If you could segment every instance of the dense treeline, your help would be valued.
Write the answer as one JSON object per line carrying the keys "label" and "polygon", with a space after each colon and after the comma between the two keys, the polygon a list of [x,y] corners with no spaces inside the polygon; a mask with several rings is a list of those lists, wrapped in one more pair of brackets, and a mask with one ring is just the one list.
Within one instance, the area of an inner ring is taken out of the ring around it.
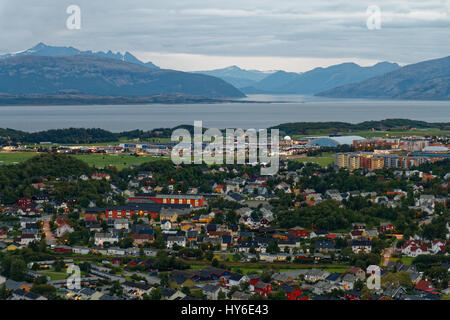
{"label": "dense treeline", "polygon": [[[416,215],[414,211],[407,208],[390,208],[369,202],[361,198],[346,202],[342,207],[338,202],[331,200],[326,200],[314,206],[296,208],[292,210],[282,210],[277,213],[277,221],[282,228],[289,228],[297,226],[301,226],[308,229],[336,231],[349,229],[352,223],[359,222],[365,223],[370,227],[378,227],[380,222],[385,221],[391,221],[395,224],[397,231],[407,234],[412,235],[418,230],[418,225],[415,219]],[[353,202],[363,201],[366,204],[360,208]]]}
{"label": "dense treeline", "polygon": [[119,141],[120,138],[133,139],[148,139],[158,137],[170,137],[171,129],[157,129],[150,131],[135,130],[126,132],[116,133],[101,129],[67,128],[69,129],[55,129],[31,133],[10,129],[0,129],[0,143],[9,143],[14,144],[19,143],[34,143],[47,142],[67,144],[80,144],[99,143]]}
{"label": "dense treeline", "polygon": [[447,174],[450,173],[450,158],[444,160],[431,163],[425,163],[414,169],[417,169],[424,172],[431,172],[435,175],[438,175],[439,177],[443,177]]}
{"label": "dense treeline", "polygon": [[273,127],[289,135],[298,134],[311,134],[315,131],[325,130],[329,132],[338,131],[353,131],[377,129],[383,128],[388,130],[391,129],[404,127],[411,128],[438,128],[442,129],[450,127],[450,123],[430,123],[422,121],[403,119],[387,119],[379,121],[368,121],[356,124],[341,122],[308,122],[286,123]]}
{"label": "dense treeline", "polygon": [[[56,129],[32,133],[11,129],[0,129],[0,143],[28,143],[51,142],[56,143],[79,144],[98,143],[118,141],[120,138],[131,139],[139,139],[143,141],[149,140],[153,138],[169,138],[174,130],[178,128],[184,128],[193,133],[193,125],[181,125],[173,128],[159,128],[147,131],[139,130],[126,131],[117,133],[110,132],[106,130],[93,128],[91,129],[78,128]],[[410,128],[434,128],[447,129],[450,127],[450,123],[429,123],[422,121],[403,119],[387,119],[379,121],[368,121],[356,124],[341,122],[309,122],[287,123],[273,127],[281,131],[286,134],[311,134],[315,131],[340,132],[345,131],[371,130],[373,128],[378,129],[382,128],[386,130],[405,127]]]}
{"label": "dense treeline", "polygon": [[[90,167],[87,163],[69,156],[57,154],[42,154],[17,165],[11,165],[0,168],[0,195],[3,202],[8,203],[15,203],[19,197],[27,196],[28,198],[40,192],[36,189],[32,188],[31,184],[41,182],[45,180],[53,181],[57,178],[68,177],[72,176],[77,177],[83,174],[90,174],[94,172],[94,169]],[[75,195],[79,192],[83,192],[87,193],[93,190],[87,187],[75,189],[70,183],[55,183],[65,190],[73,188],[70,194]],[[56,195],[61,194],[61,190],[57,188]]]}

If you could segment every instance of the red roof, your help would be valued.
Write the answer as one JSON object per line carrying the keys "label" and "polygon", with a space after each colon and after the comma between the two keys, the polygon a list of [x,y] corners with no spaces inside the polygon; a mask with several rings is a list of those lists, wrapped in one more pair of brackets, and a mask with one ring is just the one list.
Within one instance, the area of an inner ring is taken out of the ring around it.
{"label": "red roof", "polygon": [[421,280],[417,283],[417,284],[414,289],[416,290],[425,291],[432,291],[435,289],[431,287],[431,283],[429,281]]}

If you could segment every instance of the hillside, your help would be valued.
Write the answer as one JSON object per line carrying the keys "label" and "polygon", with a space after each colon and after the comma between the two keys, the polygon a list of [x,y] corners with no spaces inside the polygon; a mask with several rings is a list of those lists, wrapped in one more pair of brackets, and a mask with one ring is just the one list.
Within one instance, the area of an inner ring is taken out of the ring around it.
{"label": "hillside", "polygon": [[397,63],[382,62],[368,67],[363,67],[353,63],[345,63],[324,68],[320,67],[303,73],[279,72],[270,75],[252,87],[243,88],[243,91],[247,93],[254,92],[255,90],[269,93],[288,94],[313,94],[339,86],[346,84],[359,82],[375,76],[381,75],[400,68]]}
{"label": "hillside", "polygon": [[161,69],[153,69],[136,64],[113,59],[89,55],[83,55],[54,57],[25,55],[25,56],[16,57],[0,60],[0,93],[7,94],[30,95],[41,95],[64,94],[106,96],[124,96],[133,97],[159,95],[181,95],[218,98],[243,97],[243,93],[231,85],[220,79],[211,76]]}
{"label": "hillside", "polygon": [[197,73],[214,76],[220,78],[238,88],[242,88],[252,86],[267,77],[271,73],[255,70],[245,70],[240,68],[236,66],[231,66],[226,68],[206,71],[198,71],[194,73]]}
{"label": "hillside", "polygon": [[398,70],[379,76],[371,78],[359,83],[346,85],[322,92],[316,94],[319,96],[339,98],[360,98],[383,99],[404,99],[427,100],[450,100],[450,57],[446,57],[440,59],[430,60],[406,66]]}
{"label": "hillside", "polygon": [[41,42],[29,49],[15,53],[9,53],[4,55],[0,55],[0,59],[5,59],[13,57],[17,57],[29,55],[36,56],[63,56],[86,55],[90,55],[97,56],[114,59],[127,62],[143,65],[150,68],[158,69],[160,68],[151,62],[144,63],[127,51],[123,54],[119,52],[114,53],[110,50],[106,52],[99,51],[95,52],[90,50],[82,51],[73,47],[54,46],[50,46],[45,44]]}

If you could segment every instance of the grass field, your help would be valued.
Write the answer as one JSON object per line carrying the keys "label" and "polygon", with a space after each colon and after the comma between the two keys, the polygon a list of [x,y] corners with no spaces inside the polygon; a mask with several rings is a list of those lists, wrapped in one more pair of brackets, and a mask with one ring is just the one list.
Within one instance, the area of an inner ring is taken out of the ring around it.
{"label": "grass field", "polygon": [[[407,130],[385,131],[372,131],[368,130],[345,132],[338,132],[340,134],[346,136],[347,135],[361,136],[366,138],[375,137],[382,137],[405,136],[423,136],[432,135],[430,136],[439,135],[450,135],[450,130],[442,130],[435,128],[431,128],[429,129]],[[293,135],[293,138],[300,138],[316,136],[326,136],[331,134],[335,134],[336,132],[330,132],[326,130],[316,130],[307,135]]]}
{"label": "grass field", "polygon": [[321,166],[325,166],[332,165],[334,162],[334,157],[332,156],[323,156],[319,157],[306,157],[302,158],[288,159],[290,160],[300,162],[314,162],[320,165]]}
{"label": "grass field", "polygon": [[439,135],[450,135],[450,130],[428,129],[423,130],[393,131],[357,131],[349,133],[341,133],[344,135],[357,135],[368,138],[371,137],[385,137],[390,136],[388,137],[399,136],[409,136],[413,135],[418,136],[423,136],[432,135],[430,136]]}
{"label": "grass field", "polygon": [[[90,155],[74,155],[72,156],[83,161],[87,163],[91,166],[94,166],[98,168],[102,168],[108,166],[114,166],[119,170],[134,164],[141,164],[147,162],[154,161],[160,159],[168,159],[167,157],[145,156],[121,155],[111,155],[94,154]],[[38,153],[30,152],[16,152],[14,153],[0,153],[0,166],[5,165],[17,164],[25,161],[39,154]]]}
{"label": "grass field", "polygon": [[58,272],[43,270],[45,271],[40,271],[38,272],[44,275],[48,276],[52,279],[50,280],[62,280],[67,278],[68,276],[69,275],[65,272]]}
{"label": "grass field", "polygon": [[38,153],[30,152],[17,152],[13,153],[0,153],[0,166],[5,165],[17,164],[25,161],[37,155],[38,155]]}
{"label": "grass field", "polygon": [[94,154],[96,155],[74,155],[74,157],[83,161],[87,163],[91,166],[94,166],[98,168],[102,168],[108,166],[114,166],[118,169],[122,169],[126,167],[130,167],[130,165],[136,164],[140,164],[152,161],[163,159],[168,159],[167,157],[145,156],[120,155],[100,155]]}

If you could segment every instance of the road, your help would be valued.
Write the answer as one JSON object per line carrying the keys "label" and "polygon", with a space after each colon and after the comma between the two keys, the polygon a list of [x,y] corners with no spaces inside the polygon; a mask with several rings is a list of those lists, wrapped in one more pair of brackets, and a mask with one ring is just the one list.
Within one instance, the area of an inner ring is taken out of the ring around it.
{"label": "road", "polygon": [[57,239],[54,236],[51,230],[49,225],[50,217],[43,217],[43,230],[45,234],[47,244],[52,245],[56,244]]}
{"label": "road", "polygon": [[392,246],[393,247],[386,248],[384,249],[383,254],[383,258],[384,258],[383,262],[383,266],[386,267],[388,265],[390,257],[394,254],[397,241],[395,241]]}

